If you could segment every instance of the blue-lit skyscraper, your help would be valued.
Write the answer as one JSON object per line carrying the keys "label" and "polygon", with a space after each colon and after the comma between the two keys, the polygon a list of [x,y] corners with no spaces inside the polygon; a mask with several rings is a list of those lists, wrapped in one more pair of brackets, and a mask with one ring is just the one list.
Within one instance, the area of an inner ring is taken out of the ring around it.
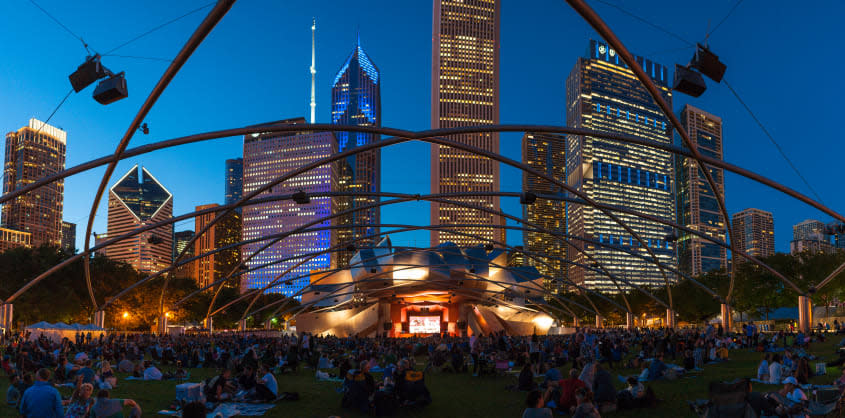
{"label": "blue-lit skyscraper", "polygon": [[243,190],[243,158],[238,158],[236,159],[228,159],[225,163],[225,204],[228,205],[236,202],[241,199]]}
{"label": "blue-lit skyscraper", "polygon": [[[355,47],[338,72],[332,84],[332,123],[338,125],[381,126],[380,85],[380,73],[363,49],[359,37]],[[376,149],[348,157],[339,165],[338,190],[353,193],[376,193],[380,191],[380,150]],[[379,228],[372,226],[380,223],[380,212],[378,208],[369,208],[338,218],[338,225],[354,225],[356,226],[338,230],[337,236],[338,242],[344,242],[379,233]],[[379,140],[379,135],[360,132],[336,132],[339,152],[358,146],[366,145]],[[373,204],[379,200],[376,196],[351,196],[338,199],[338,210],[343,211]],[[354,252],[344,251],[337,253],[337,266],[342,267],[347,265]],[[373,244],[378,239],[365,239],[353,243],[357,247]]]}

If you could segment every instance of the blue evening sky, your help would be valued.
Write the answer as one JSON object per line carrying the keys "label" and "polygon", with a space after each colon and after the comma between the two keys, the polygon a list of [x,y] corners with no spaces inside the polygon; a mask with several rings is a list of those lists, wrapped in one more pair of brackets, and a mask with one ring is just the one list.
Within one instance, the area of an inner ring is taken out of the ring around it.
{"label": "blue evening sky", "polygon": [[[330,121],[330,83],[353,46],[359,29],[363,46],[381,72],[383,126],[421,131],[430,127],[431,0],[297,1],[240,0],[195,53],[147,117],[151,134],[134,136],[130,147],[190,134],[308,115],[311,17],[317,17],[317,120]],[[845,208],[840,161],[845,153],[835,97],[842,97],[842,54],[836,49],[845,3],[824,0],[809,5],[783,1],[745,0],[710,39],[711,48],[729,66],[725,78],[735,87],[832,209]],[[501,122],[564,125],[565,77],[596,35],[563,0],[502,1],[501,56]],[[31,116],[44,120],[70,88],[67,77],[86,57],[81,44],[26,0],[0,1],[0,14],[5,17],[0,39],[4,59],[0,62],[0,127],[6,132],[21,128]],[[93,87],[71,96],[50,122],[68,131],[67,167],[111,153],[144,99],[167,66],[166,62],[111,56],[102,60],[109,69],[126,72],[131,97],[106,107],[91,99]],[[208,3],[204,0],[88,1],[37,0],[39,4],[102,53],[162,23]],[[110,181],[109,186],[136,162],[146,167],[175,195],[174,213],[181,214],[207,203],[223,201],[224,160],[242,155],[242,138],[229,138],[157,152],[122,162]],[[708,90],[699,100],[677,94],[673,108],[677,109],[687,102],[724,118],[725,159],[810,194],[726,87],[708,82]],[[701,2],[609,0],[690,40],[699,41],[733,6],[734,0]],[[730,174],[726,176],[727,203],[731,213],[753,206],[774,212],[777,250],[787,252],[793,224],[808,218],[831,220],[820,212],[761,185]],[[684,43],[595,0],[591,4],[634,52],[669,66],[687,62],[693,52]],[[383,191],[429,193],[429,145],[410,142],[383,150]],[[117,55],[169,58],[174,57],[210,7],[115,51]],[[78,224],[79,247],[94,193],[104,171],[103,167],[66,180],[64,219]],[[428,224],[428,204],[415,203],[385,208],[381,215],[385,223]],[[520,134],[508,134],[501,137],[503,155],[520,160]],[[521,189],[521,174],[505,166],[501,171],[502,190],[517,191]],[[427,245],[428,232],[394,235],[395,243]],[[102,200],[93,231],[106,232],[106,198]],[[516,200],[503,200],[502,207],[517,216],[522,212]],[[521,235],[509,233],[508,243],[521,244]],[[177,230],[193,229],[193,221],[177,224]]]}

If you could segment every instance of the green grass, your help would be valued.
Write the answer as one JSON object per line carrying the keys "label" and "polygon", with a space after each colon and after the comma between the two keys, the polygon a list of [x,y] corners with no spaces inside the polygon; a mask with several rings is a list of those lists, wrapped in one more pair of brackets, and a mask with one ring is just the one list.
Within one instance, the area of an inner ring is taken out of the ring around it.
{"label": "green grass", "polygon": [[[515,383],[515,376],[474,378],[469,374],[431,373],[425,379],[432,394],[433,403],[423,410],[403,412],[402,416],[415,417],[521,417],[525,393],[508,391],[504,388]],[[673,381],[661,381],[649,383],[662,401],[656,409],[623,411],[606,415],[616,417],[668,417],[675,418],[693,415],[685,401],[707,397],[707,384],[713,380],[728,380],[740,377],[749,377],[755,374],[761,354],[742,350],[733,350],[729,362],[705,366],[705,371],[692,378],[684,378]],[[345,417],[359,417],[363,415],[339,408],[341,395],[335,391],[340,383],[326,382],[317,382],[312,369],[301,369],[295,375],[277,375],[280,391],[297,391],[301,400],[293,402],[280,402],[264,416],[269,417],[326,417],[334,415]],[[132,398],[140,404],[145,416],[155,416],[159,410],[166,409],[174,398],[176,382],[170,381],[159,382],[125,381],[121,374],[117,389],[112,391],[114,398]],[[829,360],[835,357],[834,350],[838,337],[827,342],[814,344],[810,352]],[[828,375],[811,378],[811,383],[828,384],[841,374],[840,368],[828,368]],[[210,369],[192,369],[190,381],[197,382],[210,376],[215,372]],[[15,417],[17,413],[3,403],[0,407],[0,417]],[[780,387],[755,384],[753,390],[758,391],[772,391]],[[615,374],[633,374],[639,372],[634,370],[611,370]],[[0,394],[4,394],[9,382],[5,380],[0,383]],[[61,392],[67,396],[70,392],[66,387]],[[813,370],[815,362],[810,362]]]}

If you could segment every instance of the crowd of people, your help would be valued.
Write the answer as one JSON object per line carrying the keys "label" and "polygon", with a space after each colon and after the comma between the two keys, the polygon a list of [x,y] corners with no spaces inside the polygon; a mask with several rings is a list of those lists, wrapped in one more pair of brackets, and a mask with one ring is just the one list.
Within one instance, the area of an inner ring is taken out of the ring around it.
{"label": "crowd of people", "polygon": [[[82,335],[59,342],[23,335],[7,335],[1,366],[11,381],[6,400],[25,416],[101,417],[128,411],[129,416],[141,416],[141,406],[132,399],[113,399],[109,394],[118,387],[117,373],[139,380],[188,380],[191,369],[202,368],[218,370],[203,383],[203,401],[213,404],[224,402],[271,402],[298,399],[296,392],[280,392],[279,375],[284,387],[284,374],[310,367],[319,379],[338,381],[341,407],[387,415],[405,408],[421,408],[433,401],[425,382],[429,373],[465,373],[472,376],[515,375],[513,389],[527,392],[525,417],[552,416],[553,411],[579,417],[596,417],[616,409],[653,407],[659,401],[649,382],[682,378],[685,374],[698,372],[709,364],[729,361],[731,351],[741,349],[760,351],[763,357],[754,377],[766,383],[784,383],[783,397],[801,400],[800,386],[811,377],[806,349],[808,342],[822,337],[785,333],[761,333],[751,324],[734,334],[725,333],[719,325],[702,328],[625,330],[621,329],[585,330],[570,335],[530,336],[511,336],[501,333],[463,337],[444,335],[404,338],[368,338],[301,335],[266,336],[240,333],[157,336],[150,334],[120,335]],[[185,404],[182,414],[206,410],[205,405]],[[69,387],[73,394],[64,398],[56,388]],[[632,369],[639,372],[626,377],[618,373]],[[616,390],[620,379],[624,389]]]}

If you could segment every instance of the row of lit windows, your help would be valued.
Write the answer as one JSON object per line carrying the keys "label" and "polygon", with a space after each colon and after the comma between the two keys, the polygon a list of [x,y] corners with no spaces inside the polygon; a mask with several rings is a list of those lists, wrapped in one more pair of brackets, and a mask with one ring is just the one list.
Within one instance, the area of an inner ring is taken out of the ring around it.
{"label": "row of lit windows", "polygon": [[667,175],[647,171],[636,168],[628,167],[616,164],[606,163],[599,161],[593,161],[593,176],[597,183],[599,179],[606,179],[611,181],[615,181],[668,191],[669,189],[669,179]]}

